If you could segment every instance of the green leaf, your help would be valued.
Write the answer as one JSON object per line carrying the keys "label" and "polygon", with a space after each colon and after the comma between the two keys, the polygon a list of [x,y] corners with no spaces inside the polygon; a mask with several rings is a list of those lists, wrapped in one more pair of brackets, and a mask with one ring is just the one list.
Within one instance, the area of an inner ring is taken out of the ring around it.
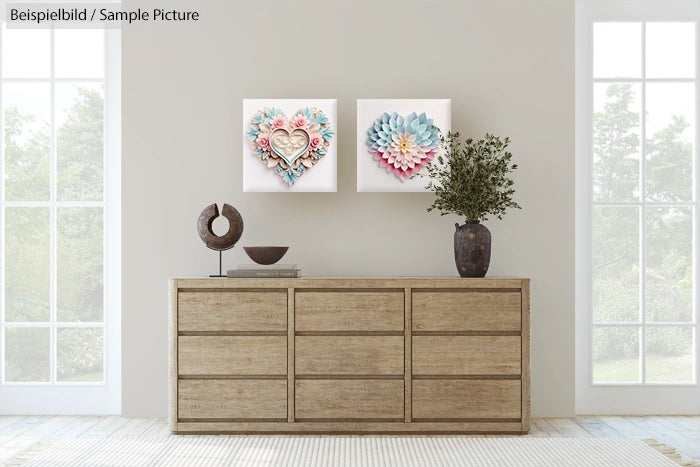
{"label": "green leaf", "polygon": [[506,150],[510,141],[487,133],[484,138],[477,140],[470,138],[462,141],[458,132],[448,132],[447,136],[440,135],[442,153],[437,157],[437,161],[427,167],[427,175],[419,175],[430,178],[427,188],[435,193],[435,199],[427,211],[439,210],[441,215],[454,214],[464,216],[469,220],[487,220],[489,215],[493,215],[501,219],[507,208],[521,208],[513,199],[514,191],[511,187],[514,183],[509,174],[516,170],[518,165],[509,163],[513,155]]}

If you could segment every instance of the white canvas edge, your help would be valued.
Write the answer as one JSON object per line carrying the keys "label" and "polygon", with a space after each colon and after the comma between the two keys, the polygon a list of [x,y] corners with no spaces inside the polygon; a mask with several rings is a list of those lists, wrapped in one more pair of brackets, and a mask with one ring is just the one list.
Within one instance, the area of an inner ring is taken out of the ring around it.
{"label": "white canvas edge", "polygon": [[357,192],[425,192],[425,186],[429,180],[419,177],[414,178],[402,182],[397,176],[381,168],[368,149],[366,142],[368,128],[383,112],[405,114],[413,112],[419,113],[424,112],[431,118],[444,134],[451,130],[451,99],[357,99]]}
{"label": "white canvas edge", "polygon": [[[337,99],[243,99],[242,108],[242,186],[243,192],[337,192],[337,144],[338,136],[337,113]],[[289,118],[299,109],[305,107],[317,107],[325,113],[329,120],[334,134],[326,155],[316,164],[302,175],[291,187],[272,169],[268,168],[252,153],[246,133],[251,119],[256,112],[264,107],[280,107]]]}

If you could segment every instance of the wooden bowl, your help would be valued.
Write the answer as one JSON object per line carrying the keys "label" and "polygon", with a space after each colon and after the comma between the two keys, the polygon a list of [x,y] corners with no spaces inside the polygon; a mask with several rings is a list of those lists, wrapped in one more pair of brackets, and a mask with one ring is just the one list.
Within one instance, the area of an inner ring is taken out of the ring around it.
{"label": "wooden bowl", "polygon": [[252,247],[243,247],[244,250],[249,257],[256,263],[264,265],[270,265],[279,261],[285,254],[288,251],[289,247],[272,246],[256,246]]}

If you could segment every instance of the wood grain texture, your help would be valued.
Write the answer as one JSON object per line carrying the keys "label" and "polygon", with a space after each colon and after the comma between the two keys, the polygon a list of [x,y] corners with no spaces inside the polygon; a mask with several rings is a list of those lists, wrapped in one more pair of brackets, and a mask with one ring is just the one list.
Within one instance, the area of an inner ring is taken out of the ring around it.
{"label": "wood grain texture", "polygon": [[295,420],[294,416],[295,404],[294,386],[295,382],[295,339],[294,335],[295,319],[295,292],[293,288],[289,288],[287,292],[287,302],[288,306],[287,311],[287,421],[292,424]]}
{"label": "wood grain texture", "polygon": [[283,336],[179,336],[178,341],[178,375],[246,375],[287,374],[287,338]]}
{"label": "wood grain texture", "polygon": [[406,288],[404,292],[404,312],[405,316],[404,343],[404,398],[405,402],[404,413],[404,420],[407,424],[412,421],[412,347],[412,338],[411,334],[412,324],[412,294],[410,288]]}
{"label": "wood grain texture", "polygon": [[178,309],[178,285],[177,280],[168,280],[169,294],[169,320],[168,329],[169,351],[168,367],[169,383],[169,415],[169,426],[171,431],[176,429],[178,413],[177,409],[178,371],[178,348],[177,343]]}
{"label": "wood grain texture", "polygon": [[295,340],[295,369],[296,375],[350,375],[354,374],[369,375],[404,375],[404,338],[400,336],[298,336]]}
{"label": "wood grain texture", "polygon": [[301,421],[308,419],[386,419],[403,420],[404,412],[404,386],[402,380],[305,380],[295,382],[295,418]]}
{"label": "wood grain texture", "polygon": [[[529,280],[514,278],[465,279],[457,278],[350,278],[238,279],[183,279],[171,280],[170,426],[176,432],[289,433],[519,433],[529,430]],[[185,394],[192,400],[185,409]],[[266,408],[268,396],[275,400]]]}
{"label": "wood grain texture", "polygon": [[520,434],[521,422],[416,422],[412,423],[396,422],[348,422],[339,420],[326,422],[265,423],[243,422],[178,422],[177,432],[184,434],[190,433],[197,434],[207,433],[216,434],[274,434],[278,433],[295,434],[301,433],[310,434],[453,434],[501,434],[505,433]]}
{"label": "wood grain texture", "polygon": [[180,419],[249,419],[253,418],[268,419],[287,419],[287,386],[286,381],[280,380],[235,381],[229,380],[185,380],[179,382],[179,390],[178,407]]}
{"label": "wood grain texture", "polygon": [[522,279],[521,301],[522,317],[521,346],[522,374],[521,378],[522,406],[522,432],[528,432],[530,428],[531,408],[530,373],[530,347],[531,343],[530,334],[530,279]]}
{"label": "wood grain texture", "polygon": [[389,278],[383,277],[374,278],[366,277],[361,278],[343,277],[304,277],[291,279],[277,278],[272,279],[248,278],[219,278],[215,279],[199,278],[181,278],[177,280],[181,289],[279,289],[296,288],[294,290],[327,288],[332,289],[351,289],[355,288],[370,289],[404,288],[451,289],[505,289],[521,289],[521,279],[512,277],[504,278],[488,277],[490,278],[422,277]]}
{"label": "wood grain texture", "polygon": [[521,419],[521,382],[517,380],[415,380],[413,384],[413,398],[412,403],[414,420],[430,419]]}
{"label": "wood grain texture", "polygon": [[452,292],[440,291],[425,291],[412,293],[412,331],[520,331],[521,325],[521,296],[519,292],[488,292],[456,291]]}
{"label": "wood grain texture", "polygon": [[310,292],[300,291],[295,294],[296,331],[403,331],[404,327],[404,292],[392,292],[382,291],[362,292],[337,290],[326,292]]}
{"label": "wood grain texture", "polygon": [[287,293],[275,291],[248,292],[228,291],[219,293],[203,292],[180,292],[178,299],[178,331],[287,331]]}
{"label": "wood grain texture", "polygon": [[472,374],[481,375],[519,375],[521,370],[521,338],[517,336],[413,336],[413,375],[468,375]]}

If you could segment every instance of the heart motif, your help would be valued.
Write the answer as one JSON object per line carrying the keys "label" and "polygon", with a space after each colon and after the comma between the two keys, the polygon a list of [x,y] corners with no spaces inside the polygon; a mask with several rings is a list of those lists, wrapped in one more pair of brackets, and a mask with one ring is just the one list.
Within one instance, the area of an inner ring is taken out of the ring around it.
{"label": "heart motif", "polygon": [[309,147],[310,141],[309,133],[305,130],[295,129],[290,133],[286,128],[277,128],[272,131],[270,135],[270,149],[283,159],[291,166],[299,157],[305,154]]}
{"label": "heart motif", "polygon": [[322,111],[315,107],[299,109],[291,118],[287,117],[281,109],[272,107],[262,109],[253,116],[246,132],[253,155],[257,157],[269,168],[273,169],[275,173],[281,177],[290,187],[305,173],[321,160],[328,152],[331,140],[334,134],[328,118]]}

